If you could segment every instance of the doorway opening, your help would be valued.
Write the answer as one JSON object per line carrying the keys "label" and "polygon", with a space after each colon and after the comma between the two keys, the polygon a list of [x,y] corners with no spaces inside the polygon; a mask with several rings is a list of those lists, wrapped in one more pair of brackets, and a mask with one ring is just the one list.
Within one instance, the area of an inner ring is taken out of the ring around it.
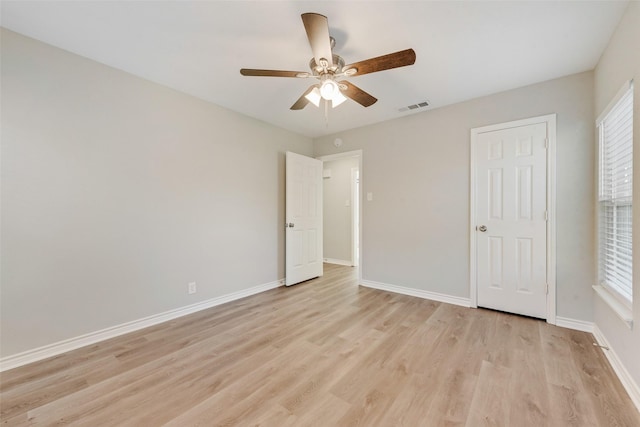
{"label": "doorway opening", "polygon": [[358,280],[361,280],[362,230],[361,226],[362,212],[361,188],[362,150],[353,151],[317,157],[323,161],[323,258],[326,263],[351,266],[358,270]]}

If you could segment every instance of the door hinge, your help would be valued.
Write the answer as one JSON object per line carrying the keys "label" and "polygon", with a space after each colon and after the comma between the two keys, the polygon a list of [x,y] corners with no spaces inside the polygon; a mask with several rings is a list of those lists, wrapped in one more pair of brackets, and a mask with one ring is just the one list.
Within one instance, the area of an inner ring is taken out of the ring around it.
{"label": "door hinge", "polygon": [[549,214],[548,210],[545,210],[544,215],[545,221],[549,221]]}
{"label": "door hinge", "polygon": [[547,138],[545,138],[545,149],[548,149],[549,145],[549,139]]}
{"label": "door hinge", "polygon": [[549,293],[549,284],[547,283],[545,283],[545,294],[548,295]]}

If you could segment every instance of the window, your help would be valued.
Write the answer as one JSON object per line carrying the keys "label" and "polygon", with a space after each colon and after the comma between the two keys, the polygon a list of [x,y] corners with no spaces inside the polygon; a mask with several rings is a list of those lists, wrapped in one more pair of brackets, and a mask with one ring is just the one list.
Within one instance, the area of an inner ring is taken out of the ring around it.
{"label": "window", "polygon": [[598,120],[599,143],[599,283],[629,307],[632,301],[632,215],[633,135],[633,83],[629,81]]}

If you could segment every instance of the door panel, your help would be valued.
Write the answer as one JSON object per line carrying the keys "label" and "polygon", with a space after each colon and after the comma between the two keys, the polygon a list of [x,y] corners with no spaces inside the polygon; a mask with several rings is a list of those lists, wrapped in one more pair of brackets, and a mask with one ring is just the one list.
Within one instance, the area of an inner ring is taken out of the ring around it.
{"label": "door panel", "polygon": [[502,204],[503,196],[503,190],[502,169],[488,169],[489,180],[488,197],[489,198],[488,203],[490,208],[489,213],[489,219],[498,220],[502,219],[503,203]]}
{"label": "door panel", "polygon": [[321,189],[322,181],[322,161],[293,153],[286,152],[286,222],[285,226],[286,242],[286,277],[285,284],[289,286],[313,278],[322,276],[323,272],[322,253],[322,193]]}
{"label": "door panel", "polygon": [[542,318],[546,318],[546,235],[546,175],[546,148],[547,128],[545,122],[482,133],[478,134],[476,150],[476,216],[477,300],[479,306]]}
{"label": "door panel", "polygon": [[503,238],[494,236],[488,238],[489,248],[488,246],[488,251],[490,274],[490,281],[489,286],[495,289],[502,289],[503,280],[502,280],[504,272],[502,263],[503,261]]}

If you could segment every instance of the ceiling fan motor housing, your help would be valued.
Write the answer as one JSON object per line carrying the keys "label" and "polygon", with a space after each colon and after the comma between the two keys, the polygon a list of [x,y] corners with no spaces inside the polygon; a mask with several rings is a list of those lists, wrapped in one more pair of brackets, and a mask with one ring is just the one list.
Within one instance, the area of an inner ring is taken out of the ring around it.
{"label": "ceiling fan motor housing", "polygon": [[344,59],[338,55],[332,53],[333,61],[333,66],[329,67],[324,66],[316,63],[315,58],[312,58],[309,63],[309,66],[314,76],[320,76],[327,73],[336,74],[341,72],[345,64]]}

